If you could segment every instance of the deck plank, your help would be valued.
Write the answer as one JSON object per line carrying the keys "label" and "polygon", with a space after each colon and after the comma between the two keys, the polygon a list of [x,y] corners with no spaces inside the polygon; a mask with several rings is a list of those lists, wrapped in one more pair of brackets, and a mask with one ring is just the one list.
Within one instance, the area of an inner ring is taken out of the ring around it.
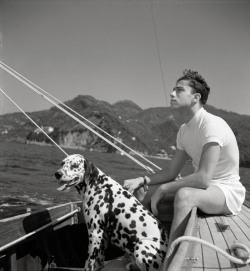
{"label": "deck plank", "polygon": [[[219,244],[218,247],[219,247],[230,254],[231,256],[231,247],[234,242],[236,239],[235,235],[232,231],[231,227],[230,227],[226,229],[221,228],[220,224],[221,220],[221,216],[215,216],[214,218],[217,224],[217,228],[218,226],[221,230],[221,234],[223,238],[225,243],[226,243],[226,246],[223,246]],[[231,270],[238,270],[238,266],[236,264],[232,263],[227,259],[224,257],[225,259],[231,267]],[[233,222],[231,217],[227,217],[227,219],[229,223],[230,226],[232,223]]]}
{"label": "deck plank", "polygon": [[[212,237],[214,241],[214,245],[220,248],[224,251],[230,252],[230,248],[225,240],[225,239],[221,231],[221,229],[215,218],[216,217],[210,217],[206,218],[207,223],[211,233]],[[235,264],[231,263],[228,259],[219,253],[217,253],[219,264],[220,268],[224,270],[232,270],[232,266],[233,267],[235,268]]]}
{"label": "deck plank", "polygon": [[250,230],[250,214],[247,213],[249,212],[242,212],[236,217],[238,217],[246,224],[247,228],[249,228]]}
{"label": "deck plank", "polygon": [[[239,223],[240,222],[236,223],[235,220],[239,220],[243,217],[241,213],[236,219],[236,216],[229,217],[227,218],[229,222],[230,226],[230,228],[222,233],[224,235],[225,239],[228,244],[229,247],[229,249],[235,240],[239,240],[243,243],[249,247],[250,247],[250,245],[249,241],[247,237],[239,226],[243,222]],[[232,263],[232,267],[235,266],[235,269],[232,270],[240,270],[242,271],[249,270],[249,265],[240,265],[236,264],[236,265]]]}
{"label": "deck plank", "polygon": [[[219,241],[216,245],[222,249],[230,254],[231,254],[231,246],[234,242],[237,239],[241,239],[242,237],[242,233],[239,238],[240,229],[239,229],[237,224],[233,221],[233,217],[228,217],[227,219],[230,225],[231,226],[227,229],[223,230],[223,229],[215,235],[219,235],[222,236],[216,241]],[[249,265],[239,265],[229,261],[227,258],[219,254],[219,259],[224,258],[223,262],[220,262],[223,271],[226,270],[236,270],[245,271],[249,270]],[[215,216],[214,219],[216,222],[218,228],[220,228],[221,217],[219,216]],[[224,263],[226,263],[226,265],[224,268]],[[220,240],[221,238],[225,241]],[[214,237],[215,239],[219,237]]]}
{"label": "deck plank", "polygon": [[[223,250],[231,254],[231,247],[235,240],[239,240],[250,248],[250,203],[249,206],[243,206],[241,212],[236,216],[232,216],[226,217],[226,228],[223,223],[225,216],[207,216],[201,213],[198,221],[199,229],[197,233],[197,237],[215,245],[219,247]],[[191,265],[184,264],[183,268],[181,270],[189,271],[190,270],[199,271],[224,270],[245,271],[250,270],[250,265],[239,265],[232,262],[222,255],[203,245],[197,244],[196,247],[194,257],[198,260]]]}
{"label": "deck plank", "polygon": [[[194,264],[191,270],[199,271],[203,271],[204,270],[203,268],[204,264],[203,259],[204,261],[203,254],[202,246],[201,244],[197,244],[195,252],[194,258],[198,259],[197,260]],[[198,236],[201,240],[200,229],[199,231],[200,227],[200,217],[198,220],[198,227],[197,238]]]}
{"label": "deck plank", "polygon": [[241,211],[241,214],[245,215],[249,220],[250,223],[250,210],[246,207],[244,206]]}
{"label": "deck plank", "polygon": [[[203,260],[202,260],[204,269],[205,268],[209,268],[209,270],[218,270],[219,266],[219,263],[217,253],[205,246],[202,246],[202,250]],[[200,229],[199,228],[200,234],[200,238],[209,242],[210,243],[214,244],[214,241],[209,228],[208,225],[207,221],[205,217],[203,217],[199,219],[199,223]]]}
{"label": "deck plank", "polygon": [[[238,216],[228,217],[227,219],[230,225],[229,229],[220,229],[221,218],[220,216],[208,217],[199,217],[199,226],[200,230],[198,236],[202,239],[214,244],[230,254],[230,248],[233,243],[235,239],[243,240],[243,243],[250,247],[250,241],[248,237],[250,229],[248,225],[249,225],[247,216],[245,214],[241,214]],[[198,258],[198,261],[193,265],[192,270],[199,271],[210,270],[238,270],[243,271],[250,270],[249,265],[238,265],[231,262],[226,258],[222,255],[218,254],[211,249],[201,245],[197,245],[196,249],[195,258]]]}
{"label": "deck plank", "polygon": [[250,240],[248,236],[250,236],[250,229],[249,225],[245,224],[243,216],[236,216],[232,217],[232,219],[233,223],[229,226],[234,229],[234,233],[237,238],[238,239],[243,241],[246,245],[250,247]]}

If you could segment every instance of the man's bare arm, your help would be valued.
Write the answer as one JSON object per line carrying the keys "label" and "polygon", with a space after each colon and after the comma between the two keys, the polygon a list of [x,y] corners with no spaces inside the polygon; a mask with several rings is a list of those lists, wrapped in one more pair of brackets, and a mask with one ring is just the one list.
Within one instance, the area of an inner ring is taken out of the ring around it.
{"label": "man's bare arm", "polygon": [[[220,147],[218,143],[212,142],[213,143],[208,143],[203,147],[203,151],[202,152],[199,166],[198,171],[194,173],[182,178],[175,181],[170,184],[166,184],[165,188],[169,191],[170,189],[174,193],[183,187],[189,187],[205,189],[211,184],[211,182],[216,166],[217,166],[220,154]],[[164,190],[164,185],[161,185],[162,189]]]}

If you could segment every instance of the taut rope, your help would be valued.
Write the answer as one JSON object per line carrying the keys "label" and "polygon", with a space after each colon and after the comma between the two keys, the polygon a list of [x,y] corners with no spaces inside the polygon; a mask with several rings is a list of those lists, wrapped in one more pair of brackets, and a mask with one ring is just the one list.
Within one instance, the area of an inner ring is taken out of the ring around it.
{"label": "taut rope", "polygon": [[236,263],[237,264],[243,264],[245,265],[250,263],[250,250],[246,245],[242,244],[235,244],[231,246],[231,250],[235,250],[236,248],[240,248],[245,250],[246,251],[248,255],[248,259],[244,260],[240,259],[229,254],[220,248],[206,241],[196,237],[190,236],[182,236],[173,241],[173,242],[170,247],[170,249],[167,255],[166,254],[166,258],[169,258],[173,252],[175,248],[179,243],[184,241],[195,242],[206,246],[209,247],[222,255],[227,258],[232,262]]}
{"label": "taut rope", "polygon": [[146,170],[151,173],[155,172],[149,167],[145,165],[126,152],[109,140],[97,132],[92,128],[88,125],[80,120],[55,102],[45,95],[43,94],[35,87],[36,85],[25,79],[25,77],[17,75],[14,70],[9,69],[7,65],[0,61],[0,64],[3,70],[10,74],[18,80],[24,84],[36,93],[41,96],[63,112],[69,116],[83,126],[105,141],[118,150],[122,153],[123,153],[129,158],[135,162]]}
{"label": "taut rope", "polygon": [[29,80],[25,77],[10,67],[4,63],[0,61],[0,63],[3,67],[4,70],[8,72],[6,69],[10,70],[12,72],[27,82],[47,95],[72,112],[87,122],[94,126],[94,127],[113,139],[114,140],[128,149],[133,152],[140,157],[152,165],[156,168],[160,170],[161,170],[161,168],[143,156],[139,153],[134,150],[119,140],[111,135],[101,128],[96,125],[86,118],[74,110],[58,99],[54,96],[43,89]]}
{"label": "taut rope", "polygon": [[40,129],[43,134],[51,141],[67,156],[69,155],[53,140],[39,125],[31,118],[30,117],[29,115],[22,110],[20,106],[13,101],[0,87],[0,90],[14,105],[29,119],[36,127]]}
{"label": "taut rope", "polygon": [[166,105],[167,103],[167,97],[166,90],[166,86],[164,78],[162,63],[160,55],[159,44],[157,36],[156,26],[154,16],[153,9],[152,5],[151,0],[148,0],[150,8],[152,19],[154,32],[156,44],[157,50],[157,54],[159,62],[161,74],[163,84],[163,88],[166,101]]}

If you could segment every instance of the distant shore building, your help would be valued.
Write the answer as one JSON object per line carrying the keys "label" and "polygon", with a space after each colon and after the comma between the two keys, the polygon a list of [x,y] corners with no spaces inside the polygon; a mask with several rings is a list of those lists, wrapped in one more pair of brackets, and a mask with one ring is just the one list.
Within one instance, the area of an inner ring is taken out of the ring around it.
{"label": "distant shore building", "polygon": [[43,128],[43,125],[40,130],[40,128],[35,129],[34,133],[38,134],[42,133],[41,129],[46,133],[47,134],[51,134],[54,130],[54,128],[49,126],[44,126]]}

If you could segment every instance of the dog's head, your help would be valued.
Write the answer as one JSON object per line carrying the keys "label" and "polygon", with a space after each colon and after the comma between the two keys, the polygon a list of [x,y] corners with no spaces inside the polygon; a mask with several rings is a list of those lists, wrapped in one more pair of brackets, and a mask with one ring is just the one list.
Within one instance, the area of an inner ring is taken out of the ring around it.
{"label": "dog's head", "polygon": [[61,168],[57,171],[55,172],[55,176],[59,181],[63,183],[63,185],[62,186],[57,189],[61,191],[68,189],[73,186],[75,186],[84,181],[85,181],[87,185],[87,182],[98,175],[98,169],[93,165],[95,164],[91,163],[81,155],[77,154],[73,154],[75,155],[70,155],[65,158],[62,162],[61,164]]}

